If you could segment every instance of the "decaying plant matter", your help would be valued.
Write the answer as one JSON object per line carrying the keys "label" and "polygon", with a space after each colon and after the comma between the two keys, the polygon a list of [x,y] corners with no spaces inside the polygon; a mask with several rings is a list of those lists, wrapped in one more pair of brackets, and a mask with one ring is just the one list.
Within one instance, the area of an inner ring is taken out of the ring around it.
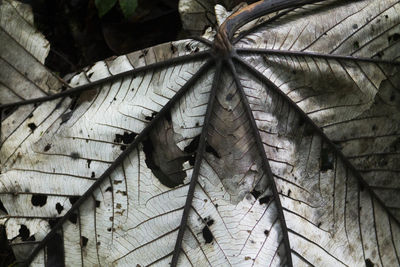
{"label": "decaying plant matter", "polygon": [[[168,43],[98,63],[74,77],[68,86],[44,70],[26,70],[25,82],[38,88],[37,98],[28,99],[29,93],[17,88],[22,81],[9,75],[10,84],[2,87],[10,95],[2,104],[0,197],[3,223],[17,257],[22,264],[73,266],[81,265],[162,266],[393,266],[399,265],[400,241],[399,161],[400,147],[400,60],[400,2],[392,0],[332,1],[300,0],[268,0],[247,6],[234,13],[220,26],[212,40],[200,38]],[[9,73],[24,67],[8,60]],[[11,48],[2,54],[3,61],[16,55]],[[52,94],[49,89],[59,90],[63,85],[72,87]],[[14,101],[13,92],[23,100]],[[32,58],[32,65],[42,66]]]}

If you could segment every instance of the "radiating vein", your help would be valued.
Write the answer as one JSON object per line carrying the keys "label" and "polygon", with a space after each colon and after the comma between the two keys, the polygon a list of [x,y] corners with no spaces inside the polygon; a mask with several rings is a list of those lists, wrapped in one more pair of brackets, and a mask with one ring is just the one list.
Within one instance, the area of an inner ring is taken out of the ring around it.
{"label": "radiating vein", "polygon": [[52,229],[33,250],[25,262],[21,264],[28,266],[39,252],[56,233],[56,232],[73,213],[76,210],[83,204],[101,184],[124,160],[129,155],[157,124],[171,109],[179,100],[199,79],[209,68],[213,64],[213,60],[208,60],[202,66],[185,84],[171,99],[149,123],[127,148],[123,151],[98,179],[72,206],[61,219],[56,223]]}
{"label": "radiating vein", "polygon": [[272,55],[295,56],[299,56],[317,58],[343,60],[374,63],[383,64],[387,64],[396,66],[400,66],[400,61],[388,60],[378,59],[363,57],[348,56],[344,55],[339,55],[320,53],[308,51],[309,52],[301,51],[294,51],[282,50],[262,48],[237,48],[236,51],[239,54],[259,54]]}
{"label": "radiating vein", "polygon": [[151,64],[128,71],[122,72],[106,78],[97,80],[90,83],[75,87],[56,94],[51,95],[44,97],[30,99],[18,102],[4,104],[0,105],[0,109],[11,107],[18,107],[18,106],[48,101],[63,97],[81,93],[88,90],[94,90],[96,86],[111,82],[116,80],[121,79],[127,76],[133,76],[139,73],[147,71],[152,71],[161,68],[169,66],[173,64],[183,63],[194,60],[199,60],[208,57],[210,54],[209,50],[207,50],[191,54],[169,59]]}
{"label": "radiating vein", "polygon": [[302,109],[298,106],[284,93],[273,83],[260,72],[254,68],[249,64],[239,57],[233,58],[242,65],[246,70],[268,86],[272,90],[276,93],[295,110],[313,129],[329,146],[331,150],[335,152],[338,156],[349,169],[357,179],[363,187],[368,189],[369,192],[378,202],[389,215],[391,219],[400,225],[400,223],[380,198],[376,194],[369,185],[364,179],[360,173],[346,157],[345,157],[343,153],[328,137]]}
{"label": "radiating vein", "polygon": [[293,266],[291,254],[291,250],[289,241],[288,232],[282,206],[274,179],[273,174],[269,165],[260,135],[256,124],[254,118],[253,114],[247,99],[243,88],[238,76],[234,65],[232,59],[229,59],[228,64],[230,70],[235,81],[236,86],[240,94],[241,100],[249,120],[251,127],[257,146],[258,151],[262,160],[263,169],[272,185],[272,189],[280,223],[282,230],[283,238],[285,247],[288,266],[292,267]]}
{"label": "radiating vein", "polygon": [[180,225],[176,242],[171,263],[171,267],[177,267],[178,260],[182,247],[182,242],[185,231],[187,226],[187,222],[192,204],[193,199],[196,185],[199,176],[201,163],[203,159],[204,155],[207,138],[207,134],[210,124],[210,119],[213,112],[213,108],[215,101],[217,88],[221,73],[221,61],[217,61],[216,68],[212,85],[208,103],[202,130],[199,141],[198,149],[197,150],[194,168],[186,198],[186,200]]}

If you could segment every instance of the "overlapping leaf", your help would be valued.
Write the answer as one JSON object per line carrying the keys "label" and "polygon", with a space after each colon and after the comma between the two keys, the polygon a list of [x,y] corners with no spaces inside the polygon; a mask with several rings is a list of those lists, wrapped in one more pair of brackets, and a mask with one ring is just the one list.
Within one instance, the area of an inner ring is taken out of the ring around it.
{"label": "overlapping leaf", "polygon": [[[234,41],[234,52],[228,55],[195,40],[173,42],[98,63],[72,79],[71,86],[76,88],[74,94],[35,104],[18,106],[3,117],[1,147],[1,182],[2,222],[19,261],[32,260],[34,265],[95,265],[146,266],[150,265],[209,266],[392,266],[400,264],[399,191],[399,107],[400,1],[359,1],[327,1],[296,8],[286,5],[278,15],[268,17],[266,24],[254,23],[254,30],[244,27]],[[19,113],[24,107],[32,112],[22,120]]]}

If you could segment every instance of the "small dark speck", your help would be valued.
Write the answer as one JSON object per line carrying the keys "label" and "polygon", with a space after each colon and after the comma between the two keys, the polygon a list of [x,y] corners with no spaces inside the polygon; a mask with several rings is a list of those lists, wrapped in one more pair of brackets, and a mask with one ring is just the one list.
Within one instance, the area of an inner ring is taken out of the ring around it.
{"label": "small dark speck", "polygon": [[91,178],[95,178],[95,172],[92,172],[91,174]]}
{"label": "small dark speck", "polygon": [[361,46],[360,45],[358,41],[355,41],[353,44],[354,48],[357,49]]}
{"label": "small dark speck", "polygon": [[233,94],[229,93],[226,97],[227,102],[228,101],[232,100],[233,96]]}
{"label": "small dark speck", "polygon": [[322,224],[320,221],[317,225],[317,226],[319,229]]}
{"label": "small dark speck", "polygon": [[377,126],[375,125],[373,125],[372,128],[373,131],[376,131],[377,130]]}
{"label": "small dark speck", "polygon": [[80,154],[76,152],[72,152],[70,155],[70,156],[73,160],[77,160],[80,156]]}
{"label": "small dark speck", "polygon": [[46,152],[50,150],[51,146],[51,144],[47,144],[44,148],[43,151]]}
{"label": "small dark speck", "polygon": [[96,207],[99,208],[101,203],[100,201],[96,200],[95,203]]}
{"label": "small dark speck", "polygon": [[358,25],[357,24],[353,24],[352,27],[353,29],[357,29],[358,27]]}
{"label": "small dark speck", "polygon": [[104,190],[107,192],[111,192],[112,191],[112,187],[110,186],[106,188],[108,189]]}
{"label": "small dark speck", "polygon": [[31,130],[33,133],[34,131],[37,127],[35,124],[36,123],[29,123],[28,126]]}
{"label": "small dark speck", "polygon": [[289,188],[287,195],[289,198],[291,194],[291,190]]}
{"label": "small dark speck", "polygon": [[88,159],[87,160],[87,168],[91,168],[90,167],[92,160]]}
{"label": "small dark speck", "polygon": [[264,233],[267,237],[269,235],[269,231],[267,230],[265,230]]}

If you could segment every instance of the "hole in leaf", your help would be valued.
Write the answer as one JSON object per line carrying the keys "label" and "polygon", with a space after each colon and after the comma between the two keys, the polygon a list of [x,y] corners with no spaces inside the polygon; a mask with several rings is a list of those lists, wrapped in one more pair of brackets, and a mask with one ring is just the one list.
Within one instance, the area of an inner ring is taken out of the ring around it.
{"label": "hole in leaf", "polygon": [[91,168],[90,167],[92,160],[88,159],[87,160],[87,168]]}
{"label": "hole in leaf", "polygon": [[202,230],[203,237],[205,241],[205,243],[210,243],[212,242],[214,238],[208,226],[205,226]]}
{"label": "hole in leaf", "polygon": [[4,206],[1,200],[0,201],[0,210],[7,214],[8,214],[8,212]]}
{"label": "hole in leaf", "polygon": [[60,203],[56,203],[56,206],[55,207],[59,215],[60,213],[61,215],[62,210],[64,209],[62,205]]}
{"label": "hole in leaf", "polygon": [[322,148],[321,151],[321,156],[320,169],[323,173],[324,172],[328,170],[332,170],[333,169],[334,159],[334,155],[332,151],[330,149],[326,148]]}
{"label": "hole in leaf", "polygon": [[365,261],[366,267],[374,267],[374,265],[371,261],[370,259],[366,259]]}
{"label": "hole in leaf", "polygon": [[184,152],[188,153],[192,153],[196,152],[197,149],[199,144],[200,136],[199,134],[198,136],[194,137],[190,143],[184,148]]}
{"label": "hole in leaf", "polygon": [[47,195],[39,194],[33,194],[31,198],[31,202],[33,206],[38,206],[42,207],[46,204],[47,200]]}
{"label": "hole in leaf", "polygon": [[71,223],[76,224],[77,222],[77,214],[76,213],[72,213],[68,219]]}
{"label": "hole in leaf", "polygon": [[[170,176],[165,173],[157,164],[154,158],[154,149],[152,141],[148,137],[147,140],[146,140],[142,142],[143,146],[143,150],[145,154],[145,162],[147,166],[162,184],[170,188],[172,188],[181,184],[182,184],[184,179],[186,175],[182,171],[178,173],[178,170],[176,170],[175,175],[170,177]],[[181,165],[181,171],[182,169],[182,163]]]}
{"label": "hole in leaf", "polygon": [[400,35],[399,33],[395,33],[392,35],[388,36],[388,41],[389,45],[391,45],[396,42],[400,40]]}
{"label": "hole in leaf", "polygon": [[99,208],[101,203],[100,201],[96,200],[95,202],[96,208]]}
{"label": "hole in leaf", "polygon": [[107,187],[105,191],[107,192],[111,192],[112,191],[112,187],[110,186],[108,187]]}
{"label": "hole in leaf", "polygon": [[92,172],[91,174],[91,178],[95,178],[95,172]]}
{"label": "hole in leaf", "polygon": [[221,158],[217,151],[211,146],[207,143],[206,146],[205,151],[212,154],[217,158]]}
{"label": "hole in leaf", "polygon": [[28,126],[33,133],[34,131],[37,127],[35,124],[36,123],[29,123]]}
{"label": "hole in leaf", "polygon": [[47,253],[46,254],[46,262],[45,266],[59,267],[63,267],[65,266],[64,259],[64,244],[62,236],[58,233],[57,233],[47,242],[46,249]]}
{"label": "hole in leaf", "polygon": [[154,118],[157,114],[157,112],[154,112],[150,115],[152,116],[147,116],[146,115],[145,120],[150,121],[153,119],[154,119]]}
{"label": "hole in leaf", "polygon": [[259,203],[260,205],[269,203],[271,199],[271,196],[267,196],[269,195],[265,196],[259,199]]}
{"label": "hole in leaf", "polygon": [[86,246],[88,242],[88,238],[84,236],[81,236],[81,246],[84,247]]}
{"label": "hole in leaf", "polygon": [[27,241],[30,235],[30,231],[29,230],[25,225],[21,225],[19,231],[19,236],[21,237],[22,241]]}
{"label": "hole in leaf", "polygon": [[57,224],[60,219],[61,218],[52,218],[51,220],[50,218],[48,222],[51,229]]}
{"label": "hole in leaf", "polygon": [[269,234],[269,230],[265,230],[264,233],[267,237]]}
{"label": "hole in leaf", "polygon": [[72,206],[79,198],[78,196],[73,196],[75,197],[69,197],[69,200]]}
{"label": "hole in leaf", "polygon": [[353,44],[353,47],[356,49],[358,49],[360,46],[359,42],[357,41],[356,40]]}
{"label": "hole in leaf", "polygon": [[124,133],[123,135],[119,134],[116,134],[115,137],[114,142],[117,143],[121,143],[128,144],[132,143],[137,135],[138,134],[125,132]]}
{"label": "hole in leaf", "polygon": [[255,189],[254,189],[250,192],[256,200],[257,199],[258,199],[261,194],[261,192],[260,192]]}

